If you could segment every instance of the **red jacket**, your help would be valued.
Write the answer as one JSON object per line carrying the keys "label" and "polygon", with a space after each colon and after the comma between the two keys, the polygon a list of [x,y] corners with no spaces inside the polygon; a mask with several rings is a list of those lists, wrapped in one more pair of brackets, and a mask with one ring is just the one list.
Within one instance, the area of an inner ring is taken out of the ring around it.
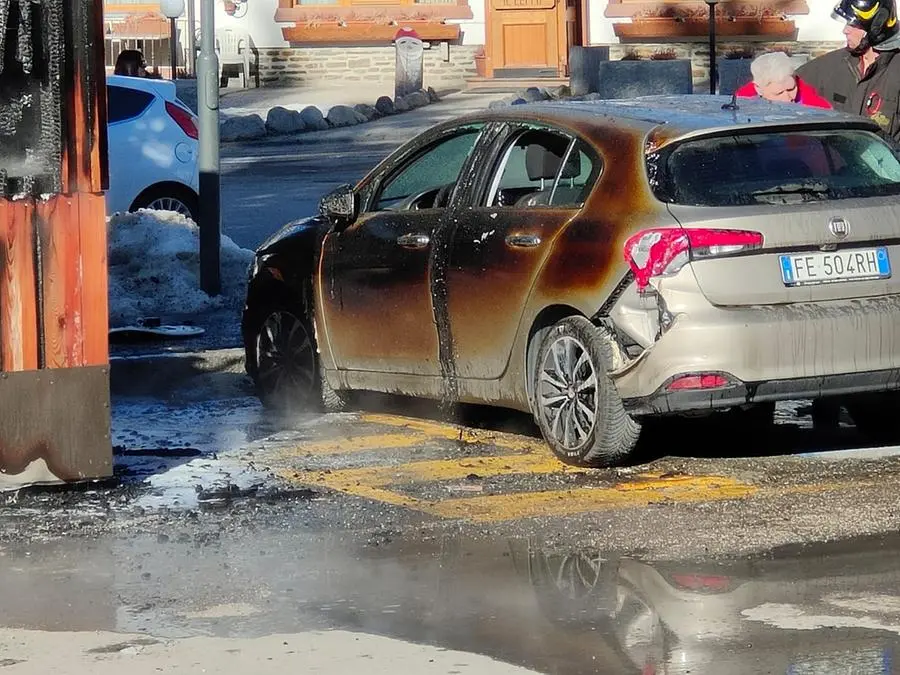
{"label": "red jacket", "polygon": [[[805,105],[815,107],[831,109],[831,104],[817,93],[816,89],[797,76],[798,94],[796,102]],[[739,97],[743,97],[750,98],[759,96],[752,81],[735,90],[735,94]]]}

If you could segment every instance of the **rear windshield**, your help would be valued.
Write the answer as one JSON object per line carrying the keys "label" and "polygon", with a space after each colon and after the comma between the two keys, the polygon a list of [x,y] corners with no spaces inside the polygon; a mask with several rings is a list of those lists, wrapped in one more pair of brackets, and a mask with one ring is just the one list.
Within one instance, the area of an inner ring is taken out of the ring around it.
{"label": "rear windshield", "polygon": [[686,141],[647,158],[656,196],[664,202],[702,206],[725,206],[768,203],[775,204],[900,194],[900,163],[895,150],[874,133],[852,130],[829,130],[735,135]]}

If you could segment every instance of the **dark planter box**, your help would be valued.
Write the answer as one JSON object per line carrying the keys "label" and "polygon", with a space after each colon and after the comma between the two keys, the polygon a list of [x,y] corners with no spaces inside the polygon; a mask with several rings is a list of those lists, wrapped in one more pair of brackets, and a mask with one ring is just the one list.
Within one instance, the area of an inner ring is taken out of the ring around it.
{"label": "dark planter box", "polygon": [[731,95],[739,88],[752,80],[750,65],[753,59],[747,58],[731,59],[718,60],[716,65],[718,80],[718,93],[722,95]]}
{"label": "dark planter box", "polygon": [[693,94],[693,87],[691,62],[688,58],[664,61],[641,60],[629,61],[607,61],[598,64],[598,93],[602,99],[623,99],[649,95]]}
{"label": "dark planter box", "polygon": [[570,48],[569,55],[570,88],[573,95],[579,96],[598,91],[599,73],[599,63],[609,61],[609,46],[593,46],[589,47],[575,46]]}

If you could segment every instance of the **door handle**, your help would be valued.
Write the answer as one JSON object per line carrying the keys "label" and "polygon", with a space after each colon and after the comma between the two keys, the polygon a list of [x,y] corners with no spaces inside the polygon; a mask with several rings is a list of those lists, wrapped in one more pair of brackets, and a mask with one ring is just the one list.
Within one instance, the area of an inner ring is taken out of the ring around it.
{"label": "door handle", "polygon": [[412,233],[403,235],[397,238],[397,244],[402,247],[410,249],[422,249],[427,247],[430,242],[430,237],[427,235],[419,233]]}
{"label": "door handle", "polygon": [[541,244],[541,240],[539,236],[531,234],[509,234],[505,240],[508,246],[526,248],[531,248],[539,246]]}

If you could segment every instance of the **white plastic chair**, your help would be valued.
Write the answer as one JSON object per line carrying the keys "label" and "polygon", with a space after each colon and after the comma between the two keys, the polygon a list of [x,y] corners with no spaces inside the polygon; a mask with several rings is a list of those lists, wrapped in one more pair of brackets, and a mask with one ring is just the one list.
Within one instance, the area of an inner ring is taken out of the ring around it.
{"label": "white plastic chair", "polygon": [[243,87],[247,89],[251,73],[251,59],[252,46],[249,34],[239,33],[230,29],[218,29],[216,33],[216,45],[219,61],[219,76],[221,86],[227,86],[227,80],[224,76],[225,66],[239,65],[241,69]]}

